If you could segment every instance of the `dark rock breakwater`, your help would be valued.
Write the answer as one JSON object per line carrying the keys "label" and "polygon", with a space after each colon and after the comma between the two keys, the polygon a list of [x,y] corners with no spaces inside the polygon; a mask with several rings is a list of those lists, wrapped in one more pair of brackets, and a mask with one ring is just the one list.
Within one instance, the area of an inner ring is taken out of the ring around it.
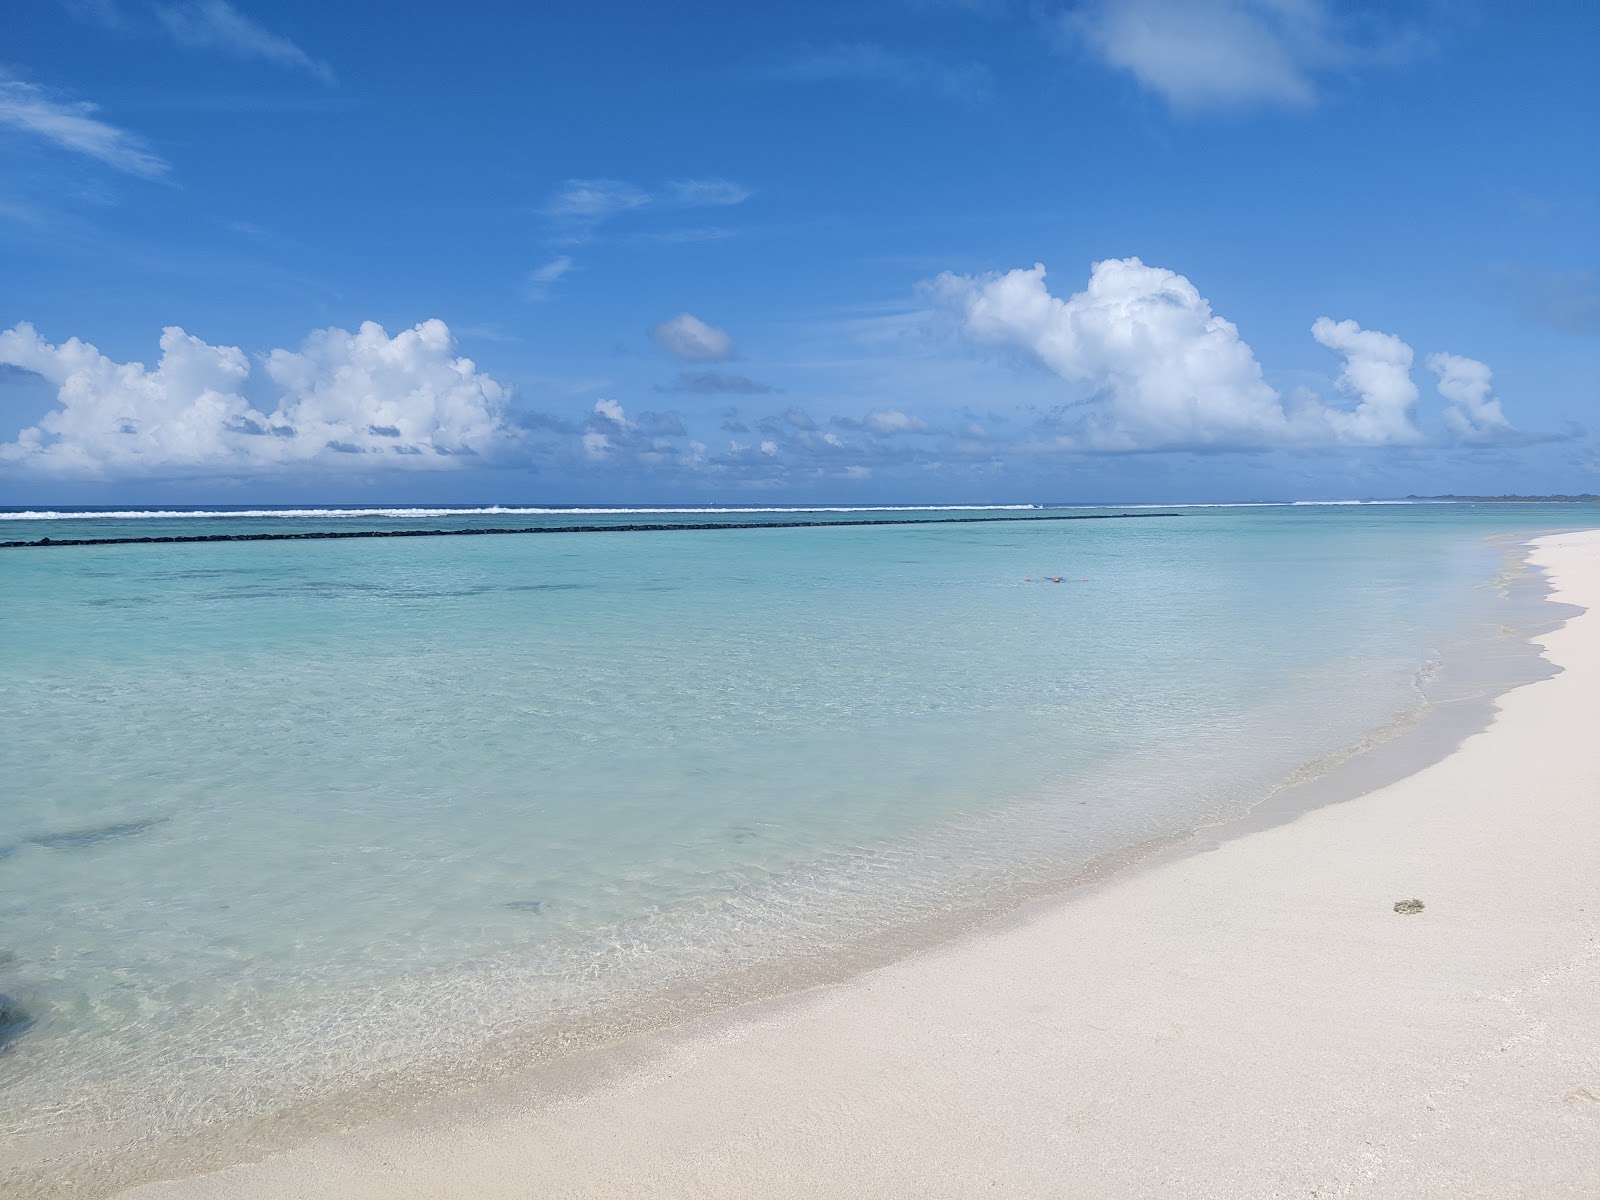
{"label": "dark rock breakwater", "polygon": [[356,530],[331,530],[284,533],[207,534],[96,538],[73,538],[0,541],[0,549],[119,545],[360,539],[490,535],[710,531],[844,527],[972,524],[1005,522],[1020,523],[1040,521],[1103,520],[1172,517],[1182,515],[1174,512],[1143,512],[1135,513],[1076,513],[1018,517],[828,520],[684,523],[646,523],[443,529]]}

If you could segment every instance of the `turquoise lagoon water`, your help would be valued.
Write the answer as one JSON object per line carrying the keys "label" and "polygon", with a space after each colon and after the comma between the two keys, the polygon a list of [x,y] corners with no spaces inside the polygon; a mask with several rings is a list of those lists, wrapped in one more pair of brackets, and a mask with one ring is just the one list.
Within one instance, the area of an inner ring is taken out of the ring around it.
{"label": "turquoise lagoon water", "polygon": [[[1584,524],[1570,506],[1193,507],[1142,520],[1046,521],[1038,510],[971,511],[982,523],[390,540],[137,545],[1,550],[0,992],[11,998],[0,1057],[0,1133],[15,1166],[281,1111],[381,1083],[476,1072],[488,1047],[561,1039],[650,997],[764,966],[823,960],[862,939],[1015,895],[1111,851],[1240,813],[1300,770],[1418,712],[1440,661],[1504,647],[1508,533]],[[727,519],[725,514],[319,512],[293,514],[49,517],[54,538],[289,529]],[[39,516],[0,513],[0,540],[41,537]]]}

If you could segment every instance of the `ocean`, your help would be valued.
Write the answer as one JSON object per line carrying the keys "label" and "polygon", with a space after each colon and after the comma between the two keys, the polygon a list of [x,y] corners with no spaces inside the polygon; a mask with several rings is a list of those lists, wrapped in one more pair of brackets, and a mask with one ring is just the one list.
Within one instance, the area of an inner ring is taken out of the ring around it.
{"label": "ocean", "polygon": [[[1421,503],[1093,509],[280,509],[0,512],[0,541],[590,526],[590,531],[533,535],[137,543],[0,549],[0,780],[0,1180],[97,1171],[140,1148],[237,1141],[320,1114],[373,1110],[703,1007],[828,976],[869,946],[877,955],[1066,883],[1099,859],[1239,816],[1274,792],[1406,727],[1431,709],[1507,685],[1539,613],[1537,584],[1519,564],[1520,535],[1585,524],[1579,506]],[[745,527],[592,531],[617,524]]]}

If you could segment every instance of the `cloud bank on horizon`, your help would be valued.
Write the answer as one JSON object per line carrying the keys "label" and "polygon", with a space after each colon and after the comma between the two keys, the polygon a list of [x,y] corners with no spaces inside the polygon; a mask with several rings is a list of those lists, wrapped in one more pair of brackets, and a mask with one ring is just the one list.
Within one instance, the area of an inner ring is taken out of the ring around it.
{"label": "cloud bank on horizon", "polygon": [[[1438,351],[1425,360],[1445,404],[1437,434],[1419,427],[1413,349],[1397,336],[1322,316],[1310,333],[1342,361],[1332,389],[1343,405],[1300,387],[1285,395],[1269,383],[1251,348],[1186,277],[1128,257],[1095,263],[1085,289],[1062,299],[1048,290],[1044,265],[978,276],[943,273],[923,286],[925,323],[975,351],[1016,354],[1059,381],[1060,402],[1019,435],[1000,440],[972,421],[953,431],[940,428],[906,401],[817,419],[798,405],[762,420],[754,444],[733,439],[720,456],[675,412],[645,412],[633,419],[617,399],[601,396],[580,421],[515,408],[511,389],[456,352],[455,339],[443,321],[433,318],[391,337],[377,324],[312,332],[299,350],[274,349],[251,360],[241,348],[210,345],[174,326],[163,331],[157,365],[115,362],[78,337],[54,346],[26,323],[0,333],[0,364],[36,374],[56,388],[56,406],[0,448],[0,467],[44,476],[97,477],[322,471],[447,470],[465,465],[528,466],[530,428],[566,437],[575,460],[688,472],[729,471],[751,479],[821,462],[848,478],[882,463],[1017,456],[1408,447],[1451,442],[1480,445],[1526,440],[1503,413],[1487,363]],[[730,333],[683,312],[652,330],[659,347],[683,363],[719,363],[735,355]],[[694,392],[758,394],[771,390],[741,376],[685,371]],[[910,454],[900,442],[908,436],[942,443]],[[750,426],[726,420],[723,432],[750,433]]]}

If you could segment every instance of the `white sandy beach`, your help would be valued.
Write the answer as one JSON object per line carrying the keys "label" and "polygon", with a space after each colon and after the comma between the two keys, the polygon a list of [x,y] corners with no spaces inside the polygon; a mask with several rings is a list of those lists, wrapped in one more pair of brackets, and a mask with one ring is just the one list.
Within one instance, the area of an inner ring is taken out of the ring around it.
{"label": "white sandy beach", "polygon": [[[552,1102],[539,1075],[422,1121],[404,1120],[328,1136],[258,1163],[123,1192],[130,1200],[643,1197],[1307,1197],[1593,1197],[1600,1194],[1600,531],[1542,538],[1533,558],[1552,572],[1558,598],[1590,609],[1543,641],[1562,674],[1505,695],[1493,725],[1447,758],[1398,783],[1187,855],[1170,855],[965,938],[847,982],[736,1011],[596,1059],[592,1086]],[[1426,907],[1414,916],[1395,912],[1394,902],[1417,897]]]}

